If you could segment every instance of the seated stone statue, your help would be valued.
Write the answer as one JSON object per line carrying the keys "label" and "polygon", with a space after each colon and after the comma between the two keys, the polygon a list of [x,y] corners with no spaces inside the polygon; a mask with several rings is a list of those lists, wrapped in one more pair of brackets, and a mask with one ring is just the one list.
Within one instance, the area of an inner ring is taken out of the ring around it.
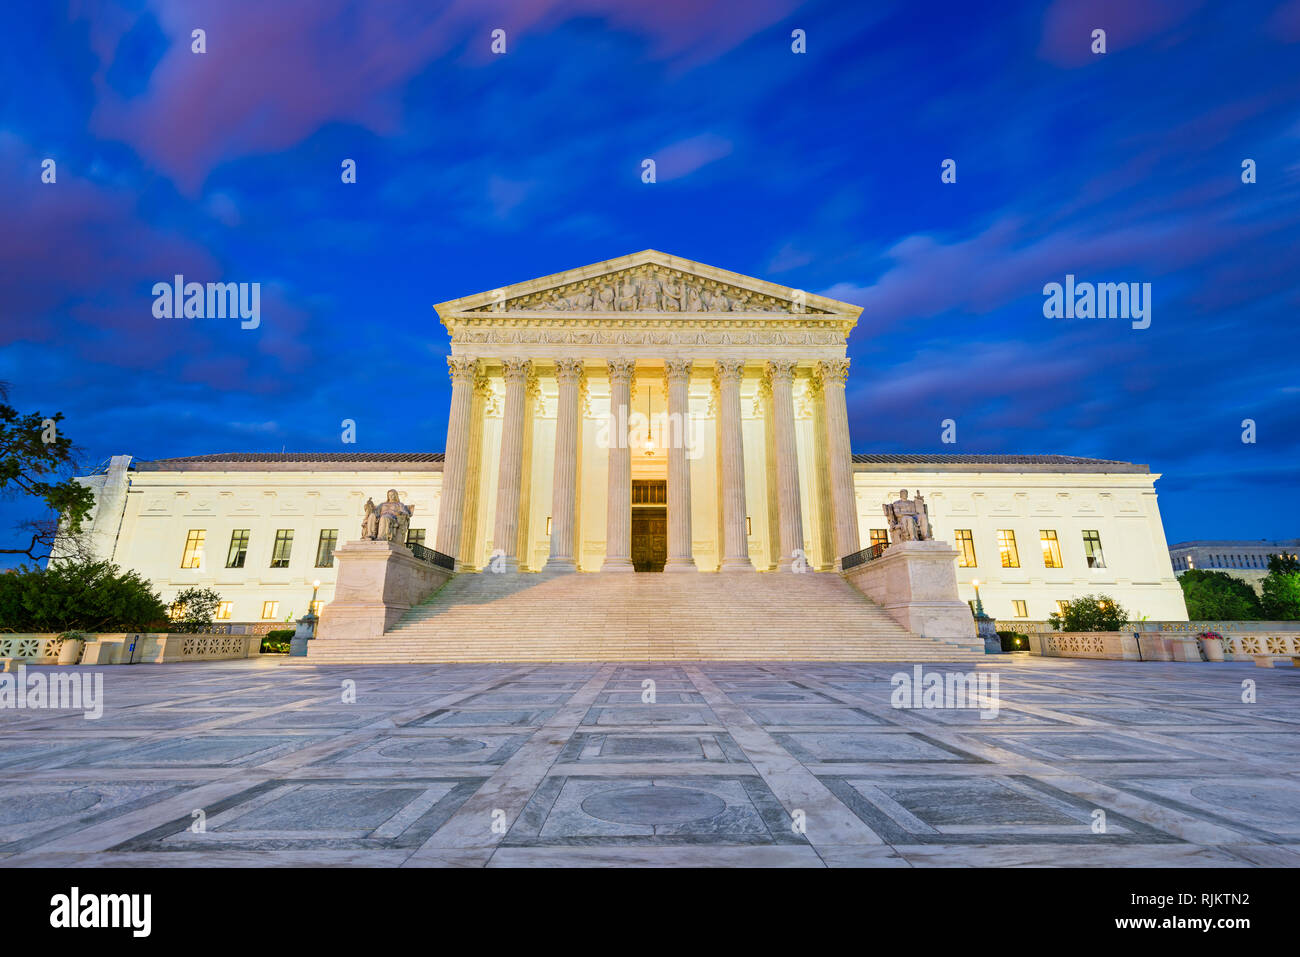
{"label": "seated stone statue", "polygon": [[377,539],[405,545],[413,508],[401,502],[397,490],[389,489],[385,503],[380,505],[377,512],[378,516]]}
{"label": "seated stone statue", "polygon": [[896,542],[927,541],[933,538],[928,519],[928,514],[923,497],[918,493],[913,501],[908,499],[908,490],[902,489],[899,500],[882,506],[889,524],[891,541]]}

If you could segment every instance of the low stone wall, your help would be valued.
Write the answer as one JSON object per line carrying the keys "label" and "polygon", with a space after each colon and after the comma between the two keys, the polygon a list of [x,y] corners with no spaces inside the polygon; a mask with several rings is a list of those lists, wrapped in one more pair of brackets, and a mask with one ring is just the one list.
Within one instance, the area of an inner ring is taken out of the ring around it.
{"label": "low stone wall", "polygon": [[1142,660],[1136,632],[1094,632],[1084,633],[1036,632],[1028,635],[1031,654],[1047,656],[1123,660]]}
{"label": "low stone wall", "polygon": [[158,633],[86,634],[82,639],[70,639],[54,634],[20,634],[0,636],[0,657],[25,664],[46,665],[110,665],[132,663],[160,664],[185,661],[242,659],[260,655],[261,636]]}
{"label": "low stone wall", "polygon": [[1094,635],[1117,634],[1132,634],[1138,647],[1141,660],[1188,661],[1208,660],[1203,645],[1197,636],[1204,632],[1214,632],[1222,636],[1225,661],[1253,661],[1259,654],[1286,657],[1300,656],[1300,622],[1233,621],[1229,622],[1148,622],[1131,623],[1128,631],[1120,633],[1064,633],[1055,631],[1049,622],[1002,621],[996,623],[998,630],[1018,632],[1028,637],[1032,653],[1077,657],[1120,657],[1111,655],[1075,654],[1038,650],[1044,647],[1061,648],[1092,647],[1086,640]]}

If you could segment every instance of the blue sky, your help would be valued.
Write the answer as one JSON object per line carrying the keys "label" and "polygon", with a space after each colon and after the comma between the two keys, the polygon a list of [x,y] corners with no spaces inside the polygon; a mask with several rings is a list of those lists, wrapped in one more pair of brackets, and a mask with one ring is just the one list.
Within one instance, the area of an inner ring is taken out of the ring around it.
{"label": "blue sky", "polygon": [[[239,450],[442,450],[448,409],[447,340],[432,303],[649,248],[848,300],[866,309],[851,342],[850,412],[854,451],[1052,452],[1145,462],[1164,476],[1157,487],[1169,539],[1296,537],[1300,432],[1300,2],[840,3],[562,0],[416,2],[132,0],[25,5],[8,12],[0,56],[0,371],[19,409],[61,410],[89,466],[120,452],[145,458]],[[150,287],[180,272],[190,280],[261,282],[262,326],[242,331],[236,321],[154,319]],[[1042,287],[1069,272],[1084,280],[1152,283],[1152,326],[1141,331],[1120,320],[1044,318]],[[0,501],[0,530],[33,513],[23,501]],[[940,444],[940,422],[957,420],[958,445]],[[340,445],[342,419],[357,421],[357,445]],[[358,183],[340,182],[342,159],[357,161]],[[957,183],[940,183],[943,159],[957,160]],[[657,159],[658,183],[640,181],[645,157]],[[1107,53],[1090,52],[1093,29],[1107,30]],[[506,55],[489,52],[495,28],[506,30]],[[1256,160],[1258,182],[1241,183],[1243,159]],[[193,28],[206,30],[206,54],[190,51]],[[57,183],[41,183],[43,159],[57,162]],[[1256,420],[1257,443],[1241,442],[1244,418]],[[791,52],[793,29],[806,31],[807,53]]]}

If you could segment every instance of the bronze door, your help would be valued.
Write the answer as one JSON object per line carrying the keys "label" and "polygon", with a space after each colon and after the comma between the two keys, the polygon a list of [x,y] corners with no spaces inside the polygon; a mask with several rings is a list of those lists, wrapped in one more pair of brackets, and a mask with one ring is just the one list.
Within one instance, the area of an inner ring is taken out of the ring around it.
{"label": "bronze door", "polygon": [[642,572],[662,572],[666,563],[667,543],[667,525],[666,508],[633,508],[632,513],[631,555],[635,571]]}

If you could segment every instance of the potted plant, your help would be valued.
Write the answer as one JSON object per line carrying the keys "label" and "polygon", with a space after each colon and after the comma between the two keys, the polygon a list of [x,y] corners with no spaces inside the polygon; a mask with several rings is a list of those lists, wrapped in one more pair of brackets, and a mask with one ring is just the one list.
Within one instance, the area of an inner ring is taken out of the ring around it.
{"label": "potted plant", "polygon": [[1224,653],[1224,642],[1221,634],[1211,631],[1206,631],[1198,635],[1206,660],[1212,662],[1221,662],[1225,660]]}

